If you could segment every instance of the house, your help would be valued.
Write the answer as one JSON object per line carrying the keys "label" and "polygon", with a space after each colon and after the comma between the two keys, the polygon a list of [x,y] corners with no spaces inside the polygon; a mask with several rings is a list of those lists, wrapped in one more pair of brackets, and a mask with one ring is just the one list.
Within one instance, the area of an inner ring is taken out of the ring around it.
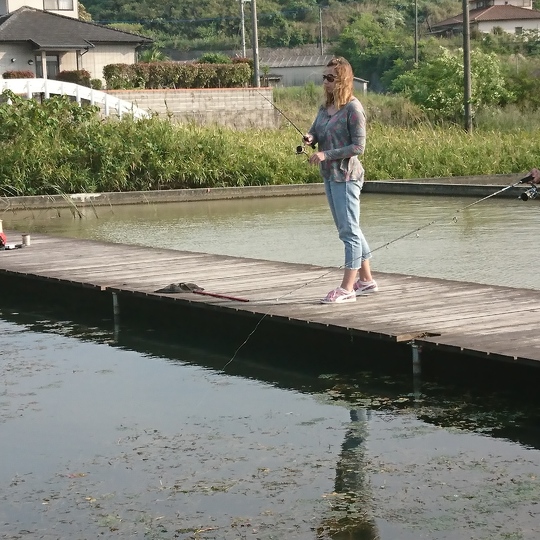
{"label": "house", "polygon": [[[469,0],[469,20],[471,30],[476,30],[483,33],[491,33],[494,28],[500,28],[507,33],[520,34],[528,30],[540,30],[540,11],[532,9],[532,0]],[[463,13],[432,25],[431,33],[446,34],[461,33],[463,24]]]}
{"label": "house", "polygon": [[367,90],[368,81],[359,77],[354,77],[353,80],[353,85],[355,90],[361,92],[362,94],[366,94]]}
{"label": "house", "polygon": [[[152,43],[150,39],[134,34],[116,30],[100,25],[78,19],[78,0],[8,0],[0,0],[0,74],[6,71],[16,70],[33,71],[36,77],[54,78],[59,71],[85,69],[91,74],[91,78],[103,80],[103,67],[109,64],[118,63],[133,64],[136,60],[136,51],[142,45]],[[21,5],[22,1],[30,5]]]}
{"label": "house", "polygon": [[267,71],[270,78],[279,80],[279,86],[302,86],[309,82],[313,82],[317,84],[322,82],[321,75],[324,68],[334,55],[298,55],[290,57],[271,57],[261,58],[259,62],[261,74],[264,78]]}

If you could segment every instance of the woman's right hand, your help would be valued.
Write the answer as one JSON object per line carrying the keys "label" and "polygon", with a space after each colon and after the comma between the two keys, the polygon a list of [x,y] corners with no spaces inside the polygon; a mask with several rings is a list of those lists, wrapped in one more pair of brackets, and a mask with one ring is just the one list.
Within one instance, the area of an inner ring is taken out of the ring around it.
{"label": "woman's right hand", "polygon": [[312,134],[308,133],[303,136],[303,140],[306,144],[310,146],[313,144],[314,138]]}

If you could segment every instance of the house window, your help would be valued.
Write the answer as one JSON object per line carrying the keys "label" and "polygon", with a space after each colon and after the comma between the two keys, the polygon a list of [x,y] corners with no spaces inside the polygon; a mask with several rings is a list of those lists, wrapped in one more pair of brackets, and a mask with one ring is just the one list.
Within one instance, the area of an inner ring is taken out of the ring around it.
{"label": "house window", "polygon": [[44,10],[71,11],[74,9],[73,4],[73,0],[43,0]]}
{"label": "house window", "polygon": [[[46,55],[46,60],[47,78],[51,79],[55,78],[59,71],[59,55]],[[42,60],[41,54],[35,57],[36,77],[41,78],[43,77]]]}
{"label": "house window", "polygon": [[523,27],[515,27],[515,34],[517,35],[521,35],[523,32]]}

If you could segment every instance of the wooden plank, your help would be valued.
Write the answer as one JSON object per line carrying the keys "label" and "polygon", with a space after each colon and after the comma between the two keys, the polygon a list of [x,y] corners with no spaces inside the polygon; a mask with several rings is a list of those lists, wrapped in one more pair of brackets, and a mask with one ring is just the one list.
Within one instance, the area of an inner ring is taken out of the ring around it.
{"label": "wooden plank", "polygon": [[[540,336],[530,330],[530,320],[537,320],[540,309],[540,291],[451,281],[405,275],[376,273],[381,292],[359,297],[355,303],[339,305],[325,305],[318,302],[341,281],[342,269],[155,248],[62,238],[33,233],[31,247],[0,252],[0,271],[22,275],[32,275],[58,282],[115,290],[171,301],[189,302],[250,313],[257,317],[278,317],[293,324],[317,326],[328,331],[369,335],[396,341],[416,340],[426,345],[508,359],[519,358],[520,362],[540,362]],[[162,294],[153,292],[167,285],[183,281],[195,283],[207,291],[247,299],[246,303],[190,293]],[[8,232],[8,238],[17,236]]]}

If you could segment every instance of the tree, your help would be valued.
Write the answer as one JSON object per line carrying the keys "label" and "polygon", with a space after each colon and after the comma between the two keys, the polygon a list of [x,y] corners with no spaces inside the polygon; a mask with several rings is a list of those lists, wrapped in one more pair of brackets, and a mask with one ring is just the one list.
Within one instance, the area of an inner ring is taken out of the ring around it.
{"label": "tree", "polygon": [[86,9],[84,5],[80,2],[78,2],[78,12],[79,18],[80,20],[89,22],[93,20],[90,14]]}
{"label": "tree", "polygon": [[[445,48],[441,47],[439,56],[429,61],[424,62],[396,78],[391,85],[393,91],[404,94],[414,103],[437,119],[460,121],[464,112],[463,98],[464,94],[463,81],[464,77],[463,58],[463,50],[452,52]],[[491,105],[504,105],[513,99],[512,93],[506,89],[500,62],[494,54],[486,54],[479,51],[471,51],[472,103],[473,111],[477,111],[484,107]]]}
{"label": "tree", "polygon": [[153,47],[140,51],[138,54],[138,61],[142,63],[160,62],[169,60],[168,56],[163,53],[157,46],[151,46]]}
{"label": "tree", "polygon": [[371,89],[376,91],[385,90],[380,80],[384,73],[393,67],[395,61],[401,58],[411,58],[413,53],[413,37],[409,36],[401,29],[388,28],[376,20],[372,14],[363,14],[346,27],[340,36],[338,44],[335,49],[336,53],[345,57],[349,60],[355,73],[359,76],[369,80]]}

